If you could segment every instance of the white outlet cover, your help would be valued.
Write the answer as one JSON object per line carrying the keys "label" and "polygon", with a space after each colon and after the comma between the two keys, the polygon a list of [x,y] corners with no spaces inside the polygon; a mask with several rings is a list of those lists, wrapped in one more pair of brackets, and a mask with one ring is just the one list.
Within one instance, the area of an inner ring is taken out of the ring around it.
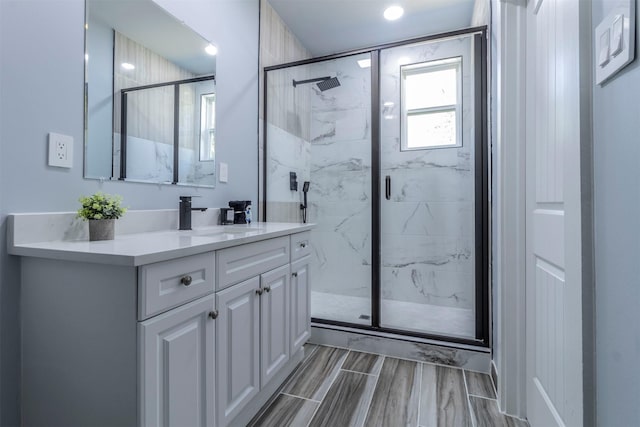
{"label": "white outlet cover", "polygon": [[595,78],[596,84],[602,84],[613,77],[616,73],[634,60],[635,54],[635,25],[636,11],[635,0],[620,0],[613,4],[608,14],[596,28],[594,34],[594,56]]}
{"label": "white outlet cover", "polygon": [[51,166],[65,168],[71,168],[73,163],[73,137],[66,135],[54,133],[48,133],[48,165]]}

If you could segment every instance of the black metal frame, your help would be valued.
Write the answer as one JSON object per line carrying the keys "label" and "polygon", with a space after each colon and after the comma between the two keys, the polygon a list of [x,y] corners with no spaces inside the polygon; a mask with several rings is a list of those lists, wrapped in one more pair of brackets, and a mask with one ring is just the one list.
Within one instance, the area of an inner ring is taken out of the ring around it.
{"label": "black metal frame", "polygon": [[177,185],[179,181],[179,117],[180,85],[199,82],[201,81],[216,80],[214,75],[205,76],[173,81],[139,86],[121,89],[121,121],[120,138],[121,142],[120,147],[120,173],[119,180],[126,180],[127,129],[127,94],[134,91],[157,88],[161,87],[174,86],[174,115],[173,138],[173,149],[174,153],[173,160],[173,185]]}
{"label": "black metal frame", "polygon": [[376,50],[371,53],[371,127],[371,150],[372,172],[371,181],[372,201],[371,222],[372,228],[371,232],[372,250],[371,258],[372,262],[371,309],[371,319],[372,327],[380,330],[380,322],[381,318],[380,309],[381,275],[381,242],[380,238],[381,222],[381,211],[380,207],[381,189],[380,182],[381,168],[380,139],[380,66],[380,50]]}
{"label": "black metal frame", "polygon": [[[488,153],[487,72],[487,26],[481,26],[402,41],[346,52],[272,66],[264,68],[263,91],[263,182],[262,201],[258,203],[262,210],[262,219],[267,220],[267,162],[268,72],[298,66],[305,65],[367,53],[371,55],[371,116],[372,129],[371,144],[372,172],[372,210],[371,214],[372,228],[372,271],[371,326],[367,325],[316,318],[310,319],[316,324],[353,328],[374,333],[385,333],[487,348],[490,347],[489,276],[489,189],[488,185],[489,161]],[[431,41],[437,41],[464,35],[474,35],[475,94],[474,98],[475,116],[475,210],[476,228],[475,239],[476,261],[476,338],[472,339],[389,328],[380,326],[380,292],[381,288],[380,265],[380,235],[381,225],[380,204],[381,196],[380,175],[381,171],[380,158],[380,96],[379,55],[381,50]]]}

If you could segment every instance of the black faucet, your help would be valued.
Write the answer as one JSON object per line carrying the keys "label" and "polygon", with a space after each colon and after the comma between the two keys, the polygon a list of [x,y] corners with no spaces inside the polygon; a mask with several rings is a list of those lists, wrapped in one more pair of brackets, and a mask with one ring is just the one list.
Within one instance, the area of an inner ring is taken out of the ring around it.
{"label": "black faucet", "polygon": [[[203,212],[207,210],[207,208],[194,208],[191,206],[192,196],[185,196],[180,196],[179,211],[179,230],[191,230],[191,212],[194,210],[198,210]],[[198,196],[193,196],[194,197],[200,197]]]}

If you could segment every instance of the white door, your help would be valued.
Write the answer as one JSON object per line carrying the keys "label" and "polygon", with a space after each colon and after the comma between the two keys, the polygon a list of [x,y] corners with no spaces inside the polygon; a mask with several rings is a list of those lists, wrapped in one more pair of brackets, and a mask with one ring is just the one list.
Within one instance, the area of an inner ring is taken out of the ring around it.
{"label": "white door", "polygon": [[167,312],[139,324],[141,373],[140,400],[141,404],[140,421],[141,426],[197,426],[202,427],[215,425],[214,414],[214,354],[215,330],[213,317],[214,296],[212,295]]}
{"label": "white door", "polygon": [[581,426],[583,417],[582,358],[582,317],[580,152],[579,4],[581,0],[537,0],[529,2],[527,17],[527,272],[526,280],[527,360],[527,415],[532,427],[569,426]]}
{"label": "white door", "polygon": [[216,321],[217,333],[217,346],[219,350],[216,355],[217,397],[217,426],[226,426],[245,406],[258,392],[260,387],[259,364],[259,333],[260,287],[260,278],[258,276],[243,282],[232,286],[216,294],[216,305],[219,311],[219,315]]}
{"label": "white door", "polygon": [[290,317],[290,266],[288,264],[261,275],[261,285],[263,292],[260,298],[260,333],[261,341],[260,345],[261,363],[261,387],[265,386],[289,359]]}

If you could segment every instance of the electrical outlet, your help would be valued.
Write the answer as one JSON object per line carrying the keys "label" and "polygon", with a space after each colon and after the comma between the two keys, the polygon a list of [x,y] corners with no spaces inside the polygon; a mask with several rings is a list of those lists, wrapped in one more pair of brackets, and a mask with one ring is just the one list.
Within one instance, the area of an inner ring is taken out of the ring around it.
{"label": "electrical outlet", "polygon": [[71,168],[73,163],[73,137],[66,135],[53,133],[49,133],[48,138],[49,151],[48,152],[48,162],[49,166],[67,168]]}

